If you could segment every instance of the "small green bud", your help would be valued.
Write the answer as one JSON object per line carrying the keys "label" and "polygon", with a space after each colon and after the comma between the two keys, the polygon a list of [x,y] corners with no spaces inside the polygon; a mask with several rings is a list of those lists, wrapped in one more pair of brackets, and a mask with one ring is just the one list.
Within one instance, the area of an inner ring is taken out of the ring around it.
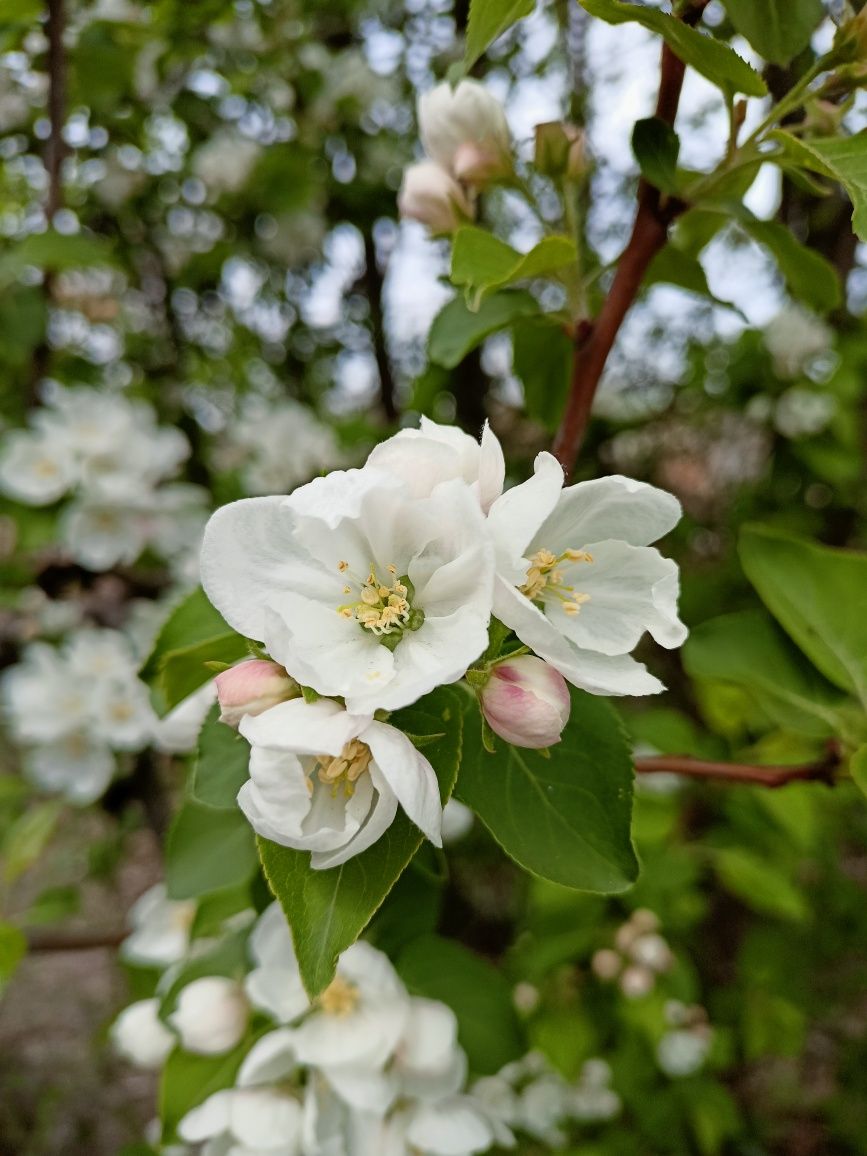
{"label": "small green bud", "polygon": [[586,172],[587,168],[584,147],[584,134],[580,128],[567,122],[556,121],[539,124],[535,129],[535,151],[534,162],[537,169],[550,177],[564,177],[569,180],[579,180]]}
{"label": "small green bud", "polygon": [[412,631],[416,631],[421,627],[425,620],[425,614],[423,610],[419,608],[413,608],[410,612],[409,617],[407,621],[406,628]]}

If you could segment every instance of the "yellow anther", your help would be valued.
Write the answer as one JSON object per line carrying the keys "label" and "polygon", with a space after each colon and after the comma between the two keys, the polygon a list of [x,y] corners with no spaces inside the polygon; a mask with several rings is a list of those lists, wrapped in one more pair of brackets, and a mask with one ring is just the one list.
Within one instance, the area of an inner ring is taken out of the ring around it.
{"label": "yellow anther", "polygon": [[520,590],[531,601],[541,601],[546,593],[557,597],[564,605],[564,610],[570,614],[578,613],[582,604],[589,600],[589,595],[576,592],[573,586],[565,583],[563,570],[559,567],[581,563],[589,563],[594,560],[587,551],[569,548],[558,555],[543,547],[532,555],[524,583]]}
{"label": "yellow anther", "polygon": [[[354,618],[366,629],[377,635],[384,635],[403,628],[409,620],[412,607],[407,599],[408,587],[396,578],[388,585],[378,579],[375,566],[371,565],[367,579],[363,582],[358,580],[358,594],[356,602],[337,608],[343,617]],[[397,575],[397,566],[389,564],[386,569],[390,575]],[[345,595],[351,593],[353,588],[347,585],[344,590]]]}
{"label": "yellow anther", "polygon": [[357,1007],[360,996],[359,989],[354,985],[338,975],[322,993],[318,1000],[321,1010],[326,1014],[341,1017],[351,1014]]}
{"label": "yellow anther", "polygon": [[337,563],[338,570],[342,573],[348,570],[349,566],[347,561],[342,560]]}
{"label": "yellow anther", "polygon": [[352,739],[342,750],[339,755],[333,756],[326,754],[317,755],[310,775],[314,774],[322,784],[331,787],[331,794],[335,799],[342,788],[347,799],[351,798],[355,791],[355,785],[358,780],[369,768],[372,756],[369,747],[358,739]]}

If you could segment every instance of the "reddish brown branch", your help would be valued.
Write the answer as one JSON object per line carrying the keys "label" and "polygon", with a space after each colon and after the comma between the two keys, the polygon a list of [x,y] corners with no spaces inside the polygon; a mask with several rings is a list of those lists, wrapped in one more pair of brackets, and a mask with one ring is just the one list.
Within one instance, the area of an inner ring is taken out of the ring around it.
{"label": "reddish brown branch", "polygon": [[694,778],[709,779],[732,783],[747,783],[775,789],[793,782],[806,781],[823,782],[831,787],[835,781],[835,772],[839,766],[840,758],[836,748],[831,748],[824,759],[814,763],[791,766],[762,766],[747,764],[719,762],[674,755],[638,758],[633,761],[638,774],[673,773]]}
{"label": "reddish brown branch", "polygon": [[[620,259],[610,291],[595,322],[576,327],[570,395],[552,448],[568,476],[572,470],[585,434],[593,400],[607,360],[624,319],[636,297],[650,262],[665,244],[670,223],[685,206],[662,195],[659,191],[642,179],[638,191],[638,206],[631,236]],[[660,83],[655,115],[670,125],[674,125],[685,71],[683,63],[664,42],[661,56]],[[709,0],[696,0],[682,16],[686,23],[695,24]]]}
{"label": "reddish brown branch", "polygon": [[77,951],[104,949],[116,949],[128,935],[128,930],[113,931],[71,930],[67,931],[48,929],[34,929],[27,933],[28,951],[38,953]]}

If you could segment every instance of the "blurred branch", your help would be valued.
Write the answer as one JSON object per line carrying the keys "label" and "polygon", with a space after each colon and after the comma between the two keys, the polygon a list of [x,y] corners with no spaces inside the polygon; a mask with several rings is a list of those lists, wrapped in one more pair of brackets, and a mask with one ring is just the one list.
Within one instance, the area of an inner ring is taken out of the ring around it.
{"label": "blurred branch", "polygon": [[[568,476],[572,471],[586,431],[593,399],[610,353],[625,316],[636,298],[645,273],[652,259],[665,245],[670,224],[684,206],[671,198],[664,198],[660,191],[642,179],[638,188],[638,206],[631,236],[621,256],[610,291],[596,319],[579,323],[575,330],[572,377],[566,408],[552,448]],[[685,69],[684,63],[663,43],[661,59],[660,83],[655,116],[673,126],[677,112]],[[680,17],[688,24],[697,24],[709,0],[695,0]]]}
{"label": "blurred branch", "polygon": [[65,931],[49,929],[33,929],[26,933],[28,951],[34,953],[64,952],[103,949],[116,949],[128,935],[128,931],[124,929],[117,931],[91,931],[86,929]]}
{"label": "blurred branch", "polygon": [[364,232],[365,270],[363,276],[363,285],[368,302],[372,344],[378,371],[380,386],[380,398],[385,416],[389,423],[393,423],[397,418],[396,389],[387,348],[382,304],[383,276],[378,266],[375,240],[371,229]]}
{"label": "blurred branch", "polygon": [[710,761],[683,756],[672,755],[638,758],[634,759],[635,771],[639,774],[672,773],[694,778],[711,779],[725,782],[753,784],[775,789],[793,782],[806,781],[824,782],[828,786],[835,785],[835,773],[841,762],[839,749],[834,745],[829,747],[825,758],[813,763],[790,766],[768,766]]}

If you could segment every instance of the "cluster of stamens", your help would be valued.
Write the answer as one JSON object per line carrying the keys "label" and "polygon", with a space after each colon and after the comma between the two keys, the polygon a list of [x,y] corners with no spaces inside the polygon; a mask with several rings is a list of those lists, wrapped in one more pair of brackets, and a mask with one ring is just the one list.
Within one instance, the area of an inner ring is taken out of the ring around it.
{"label": "cluster of stamens", "polygon": [[313,770],[320,782],[331,788],[332,797],[336,797],[342,787],[346,798],[351,798],[355,791],[355,783],[369,768],[372,756],[369,747],[358,739],[352,739],[337,756],[322,754],[316,756],[316,764]]}
{"label": "cluster of stamens", "polygon": [[543,548],[532,554],[525,582],[520,590],[530,601],[537,602],[545,595],[551,595],[562,601],[564,612],[573,615],[579,613],[582,605],[590,600],[590,595],[577,591],[570,585],[566,585],[561,567],[566,564],[592,563],[593,557],[586,550],[568,549],[557,555],[547,549]]}
{"label": "cluster of stamens", "polygon": [[[347,562],[340,561],[337,568],[358,586],[358,598],[337,607],[338,613],[344,618],[358,622],[362,628],[377,637],[380,643],[392,651],[399,644],[405,630],[415,631],[419,629],[424,621],[424,611],[412,605],[415,590],[408,576],[398,576],[397,566],[391,564],[387,565],[388,579],[382,580],[378,577],[375,566],[371,564],[367,577],[362,579],[352,575]],[[343,594],[352,594],[354,588],[351,583],[343,587]]]}
{"label": "cluster of stamens", "polygon": [[356,986],[338,975],[333,979],[331,983],[321,994],[318,1001],[321,1008],[326,1014],[341,1017],[348,1015],[355,1010],[359,1001],[359,992]]}

